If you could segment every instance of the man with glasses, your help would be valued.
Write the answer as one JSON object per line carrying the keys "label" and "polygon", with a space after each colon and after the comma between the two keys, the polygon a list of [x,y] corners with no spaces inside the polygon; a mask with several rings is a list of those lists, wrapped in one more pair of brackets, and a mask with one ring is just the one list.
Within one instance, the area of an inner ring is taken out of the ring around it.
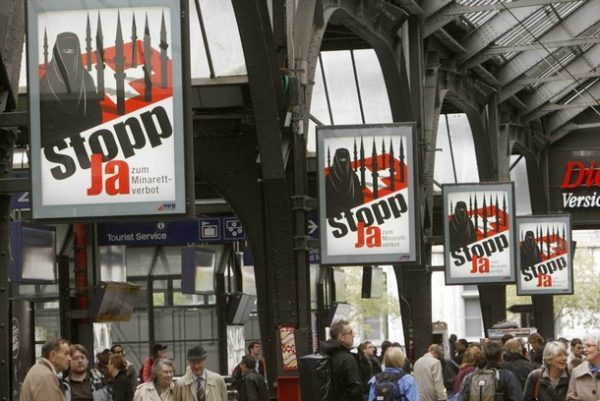
{"label": "man with glasses", "polygon": [[124,347],[120,344],[115,344],[110,348],[111,354],[115,354],[123,356],[127,366],[126,369],[126,376],[130,381],[132,388],[134,394],[138,385],[138,375],[135,368],[133,364],[125,358],[125,354]]}
{"label": "man with glasses", "polygon": [[600,400],[600,354],[599,350],[600,344],[600,334],[593,334],[584,339],[584,351],[585,359],[580,365],[573,369],[569,383],[569,387],[567,393],[567,401],[596,401]]}
{"label": "man with glasses", "polygon": [[355,356],[350,351],[353,345],[354,339],[353,329],[348,321],[340,320],[333,323],[330,328],[330,339],[321,343],[321,353],[329,355],[331,363],[331,375],[332,381],[331,398],[337,401],[362,401],[362,384],[359,366]]}

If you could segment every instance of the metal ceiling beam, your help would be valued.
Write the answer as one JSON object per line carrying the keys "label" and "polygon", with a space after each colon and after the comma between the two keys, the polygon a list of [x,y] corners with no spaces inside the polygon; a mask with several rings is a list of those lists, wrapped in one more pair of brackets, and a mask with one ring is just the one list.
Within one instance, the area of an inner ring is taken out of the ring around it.
{"label": "metal ceiling beam", "polygon": [[600,104],[595,104],[590,98],[590,101],[574,101],[566,104],[554,103],[550,103],[540,108],[540,112],[541,111],[548,113],[556,111],[563,110],[592,107],[591,106],[595,106],[600,107]]}
{"label": "metal ceiling beam", "polygon": [[[600,0],[590,0],[558,24],[553,27],[538,40],[543,41],[552,41],[567,40],[582,34],[586,29],[600,21]],[[499,70],[498,75],[499,80],[503,86],[507,85],[543,60],[548,56],[547,52],[539,50],[530,50],[521,53],[512,59]],[[535,39],[531,38],[532,42]]]}
{"label": "metal ceiling beam", "polygon": [[572,131],[583,129],[591,129],[600,128],[600,121],[595,123],[591,123],[579,124],[571,123],[567,124],[560,129],[552,136],[551,141],[552,143],[562,138]]}
{"label": "metal ceiling beam", "polygon": [[444,29],[440,29],[435,33],[435,37],[442,43],[451,51],[456,54],[462,54],[466,52],[466,49]]}
{"label": "metal ceiling beam", "polygon": [[520,52],[530,50],[541,49],[545,48],[552,49],[563,47],[568,47],[577,46],[594,43],[600,43],[600,36],[594,36],[590,37],[582,37],[564,40],[543,42],[536,42],[528,44],[503,46],[492,46],[480,53],[480,55],[485,56],[496,55],[513,52]]}
{"label": "metal ceiling beam", "polygon": [[[571,82],[575,79],[579,80],[584,79],[599,77],[600,75],[600,71],[595,72],[583,73],[571,73],[571,75],[564,72],[554,75],[546,77],[527,77],[521,78],[512,83],[511,85],[522,86],[520,87],[536,84],[542,84],[546,83],[555,82],[566,81]],[[571,69],[569,66],[569,72]],[[589,58],[588,56],[585,57]]]}
{"label": "metal ceiling beam", "polygon": [[[459,65],[473,57],[518,24],[518,20],[522,21],[526,19],[541,7],[538,6],[533,6],[516,9],[512,12],[517,19],[515,19],[507,10],[501,11],[473,32],[462,41],[462,45],[467,49],[467,53],[457,58]],[[523,3],[521,1],[514,3]],[[466,68],[467,66],[461,66]]]}
{"label": "metal ceiling beam", "polygon": [[565,109],[556,112],[551,116],[550,116],[546,125],[546,132],[551,136],[566,124],[586,109],[592,105],[596,106],[596,109],[600,110],[600,105],[591,98],[600,99],[600,81],[588,88],[584,95],[586,100],[588,100],[587,105]]}
{"label": "metal ceiling beam", "polygon": [[[600,60],[600,45],[596,45],[570,63],[565,67],[567,71],[562,70],[556,75],[562,79],[555,79],[542,85],[536,89],[534,92],[523,100],[527,107],[522,110],[522,115],[527,115],[532,113],[547,102],[564,94],[578,85],[580,80],[584,80],[590,78],[600,76],[600,72],[596,71],[590,71],[592,67],[597,66],[590,66],[588,60]],[[515,91],[516,88],[504,89],[501,95],[503,95],[507,92]],[[531,119],[540,117],[547,113],[536,113]],[[573,81],[572,75],[579,81]]]}
{"label": "metal ceiling beam", "polygon": [[454,0],[421,0],[421,7],[423,11],[424,17],[428,17],[445,8],[452,7],[456,4]]}
{"label": "metal ceiling beam", "polygon": [[439,15],[448,16],[457,16],[469,13],[488,11],[501,10],[506,9],[504,8],[515,9],[536,6],[543,6],[552,4],[576,2],[580,0],[519,0],[521,1],[504,2],[503,5],[496,3],[481,5],[475,5],[471,6],[467,5],[462,5],[457,8],[454,7],[442,10]]}

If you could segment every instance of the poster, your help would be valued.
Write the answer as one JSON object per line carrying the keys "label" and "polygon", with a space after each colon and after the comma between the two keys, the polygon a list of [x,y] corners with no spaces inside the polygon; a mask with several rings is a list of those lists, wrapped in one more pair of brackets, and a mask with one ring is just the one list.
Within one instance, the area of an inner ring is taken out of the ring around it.
{"label": "poster", "polygon": [[514,282],[515,278],[514,267],[514,243],[515,239],[513,183],[480,183],[475,184],[443,185],[444,249],[446,272],[446,284],[469,284],[503,282]]}
{"label": "poster", "polygon": [[569,215],[547,215],[543,216],[526,216],[517,218],[517,230],[519,237],[517,267],[517,295],[537,295],[541,294],[562,295],[573,293],[573,274],[571,240],[571,224]]}
{"label": "poster", "polygon": [[28,0],[28,74],[31,133],[33,217],[37,219],[184,214],[188,211],[186,200],[189,176],[193,170],[185,167],[191,161],[191,132],[184,105],[187,91],[183,83],[186,55],[181,26],[185,26],[181,19],[182,11],[178,2],[163,0],[86,0]]}
{"label": "poster", "polygon": [[317,127],[317,154],[318,160],[321,264],[349,265],[412,262],[417,261],[416,239],[418,235],[415,222],[415,166],[413,152],[413,126],[408,124]]}

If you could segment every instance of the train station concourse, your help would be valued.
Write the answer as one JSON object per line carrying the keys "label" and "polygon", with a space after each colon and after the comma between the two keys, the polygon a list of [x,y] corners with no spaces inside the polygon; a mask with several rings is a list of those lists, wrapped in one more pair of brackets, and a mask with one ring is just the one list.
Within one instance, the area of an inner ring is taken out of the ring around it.
{"label": "train station concourse", "polygon": [[[325,401],[311,392],[305,366],[323,342],[338,333],[335,322],[348,321],[354,347],[398,343],[410,366],[436,342],[451,359],[458,338],[474,344],[510,334],[526,342],[536,332],[544,339],[577,338],[600,329],[600,233],[600,32],[600,0],[1,0],[0,5],[0,400],[24,401],[25,375],[59,338],[86,348],[90,366],[114,361],[114,354],[124,355],[135,384],[160,377],[159,369],[171,369],[176,382],[185,383],[197,363],[225,378],[227,399],[238,399],[243,357],[253,355],[271,401]],[[167,357],[170,365],[151,364],[160,354]],[[212,401],[202,390],[191,398]],[[70,347],[71,360],[81,349]]]}

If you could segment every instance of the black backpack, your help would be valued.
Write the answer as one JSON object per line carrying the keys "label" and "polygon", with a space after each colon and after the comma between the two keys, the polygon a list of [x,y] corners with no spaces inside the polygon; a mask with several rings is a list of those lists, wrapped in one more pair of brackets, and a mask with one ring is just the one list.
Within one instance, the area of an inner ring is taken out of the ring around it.
{"label": "black backpack", "polygon": [[398,380],[399,380],[408,373],[402,371],[397,373],[392,373],[386,372],[378,373],[375,377],[375,401],[406,401],[406,396],[399,391]]}

